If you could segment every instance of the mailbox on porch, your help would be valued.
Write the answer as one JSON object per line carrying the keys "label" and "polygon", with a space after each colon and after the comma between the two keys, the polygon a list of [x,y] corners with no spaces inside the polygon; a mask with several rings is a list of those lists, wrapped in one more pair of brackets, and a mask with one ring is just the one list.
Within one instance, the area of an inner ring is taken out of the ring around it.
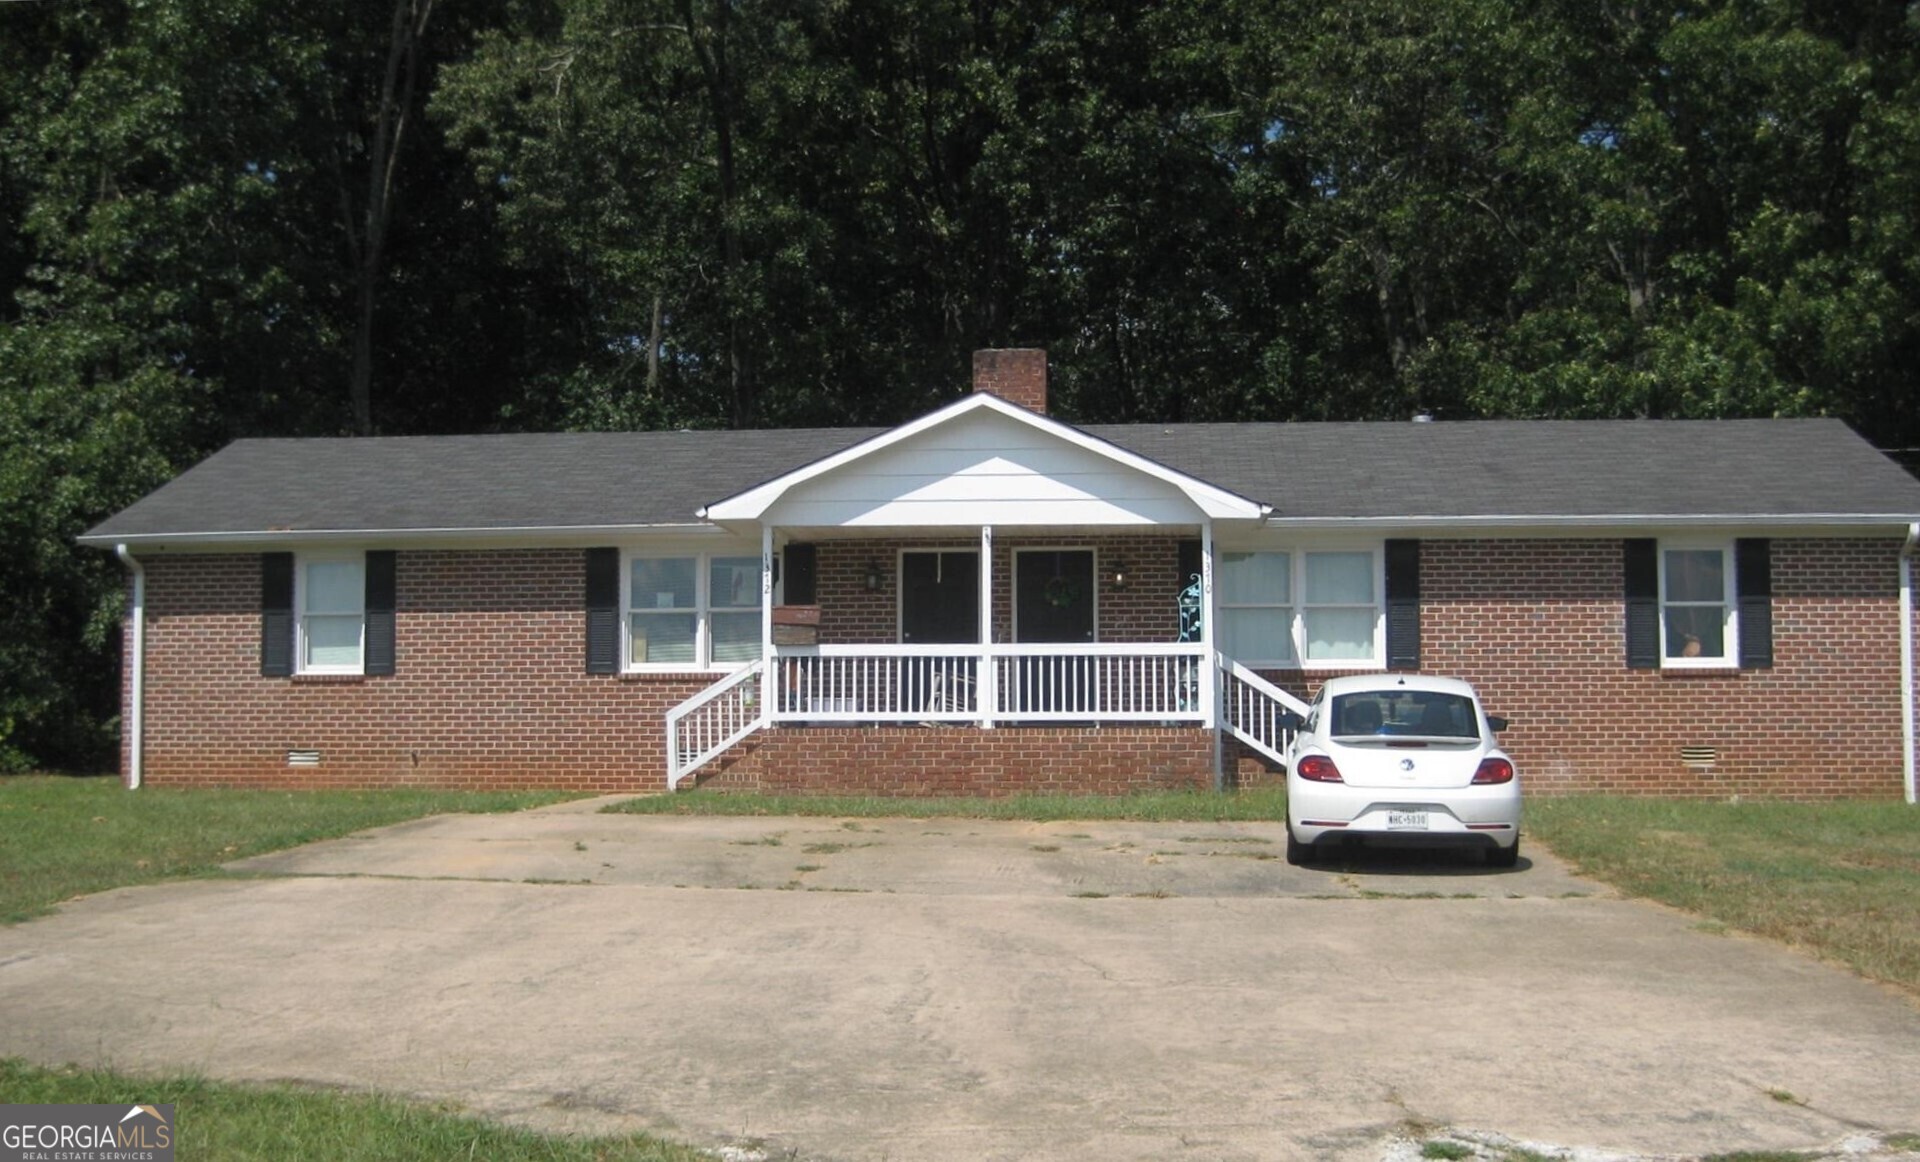
{"label": "mailbox on porch", "polygon": [[817,646],[821,611],[820,605],[775,605],[772,610],[772,622],[773,642],[776,646]]}

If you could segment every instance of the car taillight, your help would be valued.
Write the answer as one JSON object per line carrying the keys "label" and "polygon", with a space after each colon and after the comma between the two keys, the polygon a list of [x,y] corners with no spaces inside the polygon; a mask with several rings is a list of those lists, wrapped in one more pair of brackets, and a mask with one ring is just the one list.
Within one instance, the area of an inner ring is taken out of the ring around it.
{"label": "car taillight", "polygon": [[1514,778],[1514,770],[1512,764],[1504,758],[1488,757],[1480,763],[1472,779],[1472,784],[1506,784]]}
{"label": "car taillight", "polygon": [[1311,755],[1302,758],[1296,763],[1295,771],[1301,778],[1311,781],[1335,783],[1342,782],[1342,777],[1333,761],[1326,756]]}

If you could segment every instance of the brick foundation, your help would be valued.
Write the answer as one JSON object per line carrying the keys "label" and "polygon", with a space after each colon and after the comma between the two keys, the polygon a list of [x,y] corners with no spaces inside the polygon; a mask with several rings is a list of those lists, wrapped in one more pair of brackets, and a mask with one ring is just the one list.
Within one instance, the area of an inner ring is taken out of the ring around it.
{"label": "brick foundation", "polygon": [[[584,671],[584,555],[578,550],[401,552],[398,571],[398,673],[387,678],[264,678],[259,675],[259,557],[247,553],[148,557],[146,777],[156,785],[515,788],[646,791],[664,787],[664,714],[714,680],[713,674],[588,675]],[[1423,672],[1467,677],[1515,727],[1504,736],[1533,794],[1597,791],[1699,796],[1888,797],[1901,791],[1897,539],[1775,539],[1773,551],[1776,664],[1772,670],[1676,673],[1625,669],[1618,540],[1427,540],[1422,547]],[[1213,741],[1203,730],[1163,727],[971,729],[966,727],[780,728],[756,735],[712,775],[721,786],[909,793],[1124,790],[1209,784]],[[1102,641],[1172,640],[1175,539],[1114,536],[1036,540],[1048,546],[1094,544],[1100,555]],[[894,641],[895,542],[823,542],[819,560],[824,642]],[[996,637],[1007,641],[1011,553],[1020,540],[996,538]],[[1229,741],[1228,765],[1243,787],[1276,777],[1268,766]],[[1328,675],[1269,675],[1304,698]],[[1711,769],[1683,765],[1680,746],[1716,747]],[[875,555],[884,562],[888,585],[869,594],[860,580]],[[1107,580],[1113,557],[1127,560],[1129,586],[1116,592]],[[319,767],[288,768],[289,749],[321,751]]]}
{"label": "brick foundation", "polygon": [[1094,729],[1013,726],[983,731],[968,727],[795,727],[764,730],[740,758],[702,786],[780,793],[834,792],[912,796],[975,794],[998,796],[1027,792],[1120,794],[1152,790],[1207,788],[1212,782],[1213,750],[1211,733],[1199,728],[1110,726]]}

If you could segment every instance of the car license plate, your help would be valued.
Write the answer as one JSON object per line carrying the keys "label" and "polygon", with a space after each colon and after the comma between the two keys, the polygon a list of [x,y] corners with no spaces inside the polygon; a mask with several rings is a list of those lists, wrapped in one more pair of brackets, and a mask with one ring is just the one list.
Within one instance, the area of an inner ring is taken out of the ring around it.
{"label": "car license plate", "polygon": [[1387,822],[1388,829],[1428,830],[1428,811],[1389,811]]}

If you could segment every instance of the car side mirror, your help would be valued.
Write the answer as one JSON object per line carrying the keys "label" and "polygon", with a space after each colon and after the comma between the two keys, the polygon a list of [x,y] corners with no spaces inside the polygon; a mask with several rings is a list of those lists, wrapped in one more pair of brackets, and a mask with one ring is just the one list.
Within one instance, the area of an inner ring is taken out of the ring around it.
{"label": "car side mirror", "polygon": [[1504,731],[1509,728],[1510,722],[1505,716],[1488,715],[1486,719],[1489,729],[1496,733]]}
{"label": "car side mirror", "polygon": [[1277,723],[1283,729],[1298,732],[1305,724],[1305,719],[1295,711],[1289,710],[1281,710],[1277,716]]}

